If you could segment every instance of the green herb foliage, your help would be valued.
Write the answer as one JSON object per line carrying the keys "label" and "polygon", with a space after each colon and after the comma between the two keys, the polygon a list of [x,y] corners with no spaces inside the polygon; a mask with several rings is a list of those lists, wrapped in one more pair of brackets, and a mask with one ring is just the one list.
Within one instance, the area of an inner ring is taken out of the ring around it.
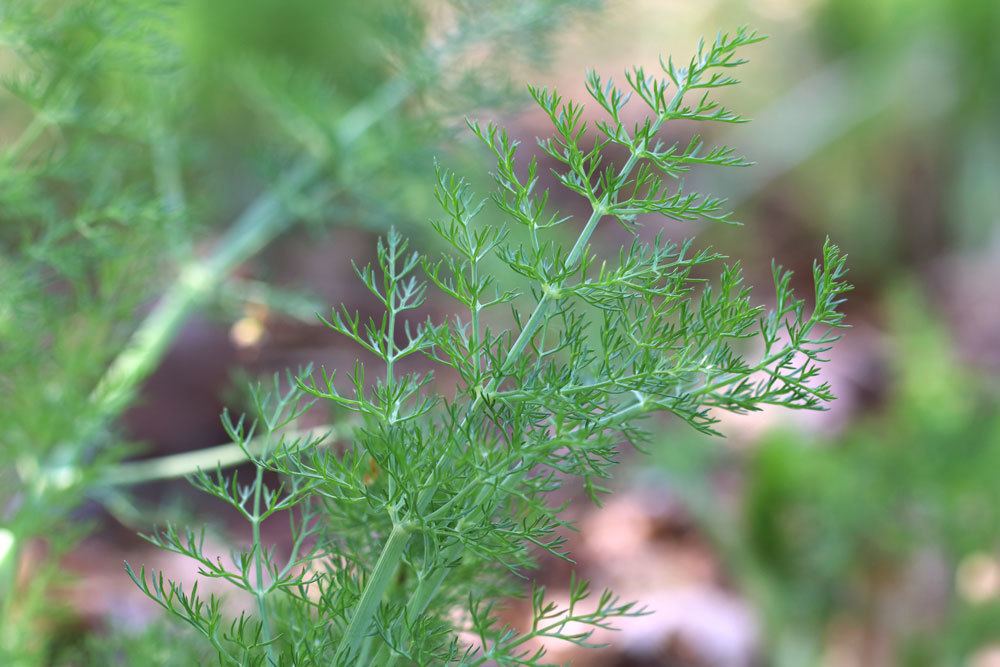
{"label": "green herb foliage", "polygon": [[[608,592],[594,597],[585,581],[572,580],[568,606],[557,606],[537,587],[531,591],[531,626],[515,629],[498,619],[498,606],[542,556],[569,559],[563,536],[569,525],[553,492],[578,479],[596,500],[604,491],[623,442],[643,443],[643,420],[657,413],[671,414],[709,433],[720,411],[746,412],[770,405],[816,410],[833,397],[818,376],[823,355],[838,337],[846,260],[830,242],[814,267],[815,298],[811,308],[791,293],[789,272],[774,267],[776,299],[772,310],[753,305],[738,265],[724,265],[716,282],[699,277],[723,257],[688,243],[637,239],[610,257],[599,256],[590,243],[596,228],[614,221],[633,233],[649,215],[677,221],[731,221],[722,199],[683,189],[681,177],[696,165],[741,166],[747,163],[727,148],[709,148],[697,137],[684,144],[666,144],[659,138],[668,121],[740,122],[742,118],[713,99],[714,90],[737,83],[731,69],[745,62],[736,51],[762,39],[746,29],[702,44],[686,65],[664,61],[662,78],[638,68],[627,73],[624,89],[592,72],[586,89],[604,115],[592,138],[581,105],[542,88],[530,92],[554,128],[538,147],[555,162],[558,185],[584,199],[591,213],[584,220],[550,211],[534,158],[524,164],[516,141],[497,125],[468,124],[496,160],[494,203],[508,221],[508,228],[478,223],[482,206],[464,180],[440,168],[435,193],[443,213],[432,225],[449,250],[440,258],[422,256],[393,230],[379,243],[375,265],[355,269],[384,314],[368,320],[341,307],[323,319],[327,326],[379,360],[374,371],[358,362],[343,380],[326,370],[300,372],[269,391],[254,390],[252,419],[223,418],[228,433],[252,461],[251,479],[205,470],[190,478],[196,487],[235,509],[250,524],[251,544],[223,559],[205,551],[203,531],[172,526],[148,536],[155,545],[197,560],[203,577],[221,579],[248,594],[252,610],[232,619],[219,599],[142,569],[127,571],[144,593],[205,636],[225,664],[394,664],[545,665],[541,637],[594,647],[594,631],[647,611]],[[355,415],[347,445],[333,445],[327,435],[297,430],[300,417],[318,401]],[[279,514],[289,516],[292,548],[279,550],[261,539],[261,524]],[[453,318],[437,324],[420,310],[432,288],[456,304]],[[504,263],[529,286],[512,290],[483,265],[491,258]],[[628,102],[645,106],[644,120],[627,122],[624,111]],[[438,378],[409,363],[418,356],[433,362]],[[577,239],[569,246],[561,242],[570,228]]]}

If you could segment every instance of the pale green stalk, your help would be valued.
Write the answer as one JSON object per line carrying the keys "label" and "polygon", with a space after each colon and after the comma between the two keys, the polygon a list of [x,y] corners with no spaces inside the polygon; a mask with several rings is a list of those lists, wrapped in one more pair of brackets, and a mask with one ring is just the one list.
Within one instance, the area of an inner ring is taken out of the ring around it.
{"label": "pale green stalk", "polygon": [[273,638],[270,619],[266,602],[267,589],[264,583],[264,549],[262,544],[260,527],[262,522],[261,515],[261,499],[264,467],[257,465],[254,486],[252,524],[252,545],[254,558],[255,578],[253,593],[256,600],[258,614],[260,618],[263,641],[267,644],[266,649],[269,663],[275,667],[278,663],[273,643]]}
{"label": "pale green stalk", "polygon": [[[0,619],[8,620],[10,608],[17,583],[17,573],[18,555],[17,550],[18,538],[13,532],[5,528],[0,528]],[[13,625],[5,622],[0,627],[0,647],[6,647],[9,641],[8,630]]]}
{"label": "pale green stalk", "polygon": [[[300,191],[319,174],[321,166],[319,162],[309,159],[298,164],[283,175],[276,184],[254,202],[222,237],[211,255],[183,267],[178,279],[140,325],[123,351],[111,364],[94,392],[94,399],[98,406],[98,417],[102,421],[119,413],[131,400],[139,384],[156,367],[179,328],[189,315],[234,268],[256,254],[287,229],[295,218],[283,204],[289,195]],[[354,143],[374,124],[404,101],[414,87],[410,82],[401,77],[390,81],[368,100],[358,105],[343,117],[337,127],[338,146],[342,149]]]}
{"label": "pale green stalk", "polygon": [[[110,469],[102,479],[100,486],[123,486],[139,484],[151,481],[180,478],[204,470],[225,469],[247,461],[247,453],[240,444],[231,443],[203,449],[144,460],[121,463]],[[323,426],[295,431],[291,431],[286,434],[290,440],[312,438],[327,435],[327,441],[332,443],[350,431],[355,426],[354,422],[348,421],[333,425]],[[252,454],[262,454],[266,448],[266,436],[259,436],[246,443],[245,448]]]}
{"label": "pale green stalk", "polygon": [[405,523],[396,523],[384,545],[375,567],[368,576],[361,598],[355,608],[337,651],[334,664],[341,664],[346,660],[357,654],[368,633],[375,614],[396,572],[404,554],[405,548],[410,536],[410,529]]}
{"label": "pale green stalk", "polygon": [[36,114],[25,128],[14,143],[10,145],[5,156],[9,161],[14,162],[21,158],[24,153],[42,134],[51,123],[51,121],[41,114]]}

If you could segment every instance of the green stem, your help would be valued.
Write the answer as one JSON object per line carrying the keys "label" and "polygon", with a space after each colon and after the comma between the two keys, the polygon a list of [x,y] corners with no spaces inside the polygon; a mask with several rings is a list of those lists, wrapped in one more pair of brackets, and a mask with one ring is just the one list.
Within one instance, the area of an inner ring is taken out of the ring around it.
{"label": "green stem", "polygon": [[94,392],[94,399],[98,406],[98,417],[102,420],[119,414],[133,397],[138,385],[156,367],[179,328],[194,308],[201,303],[233,268],[258,252],[288,227],[294,217],[284,207],[283,202],[288,193],[299,190],[319,172],[319,165],[311,160],[292,169],[267,193],[254,202],[220,240],[214,253],[203,260],[194,262],[183,268],[177,281],[139,326],[126,348],[111,364]]}
{"label": "green stem", "polygon": [[[184,268],[176,282],[139,326],[124,350],[111,364],[94,392],[94,399],[98,406],[98,424],[116,415],[131,401],[138,386],[158,364],[177,331],[189,315],[234,268],[260,251],[289,227],[295,216],[283,205],[287,196],[300,191],[320,173],[320,162],[309,159],[290,169],[272,188],[255,200],[219,241],[213,254]],[[370,98],[347,113],[337,126],[338,148],[342,149],[356,142],[370,127],[405,100],[414,88],[410,82],[401,77],[389,82]]]}
{"label": "green stem", "polygon": [[[472,357],[475,369],[477,380],[482,372],[480,344],[481,339],[480,324],[480,314],[481,306],[479,300],[479,268],[478,270],[479,257],[477,251],[470,259],[470,283],[476,291],[470,309],[471,331],[471,346],[473,353]],[[472,242],[467,226],[467,238],[472,248]]]}
{"label": "green stem", "polygon": [[182,216],[187,212],[186,197],[183,182],[183,175],[176,135],[168,130],[163,118],[157,113],[155,129],[151,137],[151,148],[153,156],[153,164],[154,180],[164,207],[169,214]]}
{"label": "green stem", "polygon": [[[112,468],[104,475],[99,486],[128,486],[152,481],[178,478],[195,473],[199,470],[212,470],[218,468],[227,468],[244,463],[248,459],[241,445],[231,443],[198,450],[144,460],[122,463]],[[324,426],[287,433],[289,439],[308,439],[328,434],[333,442],[355,427],[353,422],[347,421],[335,426]],[[267,445],[265,435],[247,442],[247,449],[252,453],[262,452]]]}
{"label": "green stem", "polygon": [[397,523],[393,528],[383,548],[374,568],[367,578],[361,597],[354,610],[335,657],[334,664],[346,664],[348,660],[357,655],[363,642],[368,635],[375,614],[390,584],[394,578],[410,536],[410,527],[403,523]]}
{"label": "green stem", "polygon": [[272,643],[273,638],[270,619],[266,603],[266,596],[268,591],[264,583],[264,551],[261,539],[261,500],[264,468],[258,464],[254,485],[252,532],[252,541],[254,553],[254,566],[255,572],[254,593],[261,622],[261,630],[265,644],[269,663],[275,667],[278,663],[274,647]]}
{"label": "green stem", "polygon": [[4,157],[12,163],[21,158],[23,154],[42,134],[51,123],[45,116],[39,114],[34,116],[31,121],[14,143],[8,149]]}
{"label": "green stem", "polygon": [[[500,372],[493,376],[486,388],[487,393],[495,389],[506,376],[508,371],[518,360],[543,323],[548,310],[554,297],[551,291],[547,291],[542,294],[535,308],[508,352],[505,365]],[[573,266],[579,261],[600,221],[606,213],[602,207],[595,206],[592,213],[583,228],[566,260],[566,266]],[[474,413],[482,401],[481,394],[476,397],[470,409],[470,414]],[[561,287],[561,283],[552,287],[557,290]],[[627,163],[630,172],[632,165]]]}
{"label": "green stem", "polygon": [[[386,336],[386,382],[387,394],[391,397],[394,384],[395,344],[395,334],[396,310],[393,304],[395,285],[387,295],[388,305],[388,320]],[[391,424],[395,418],[399,406],[394,404],[391,408],[388,421]]]}
{"label": "green stem", "polygon": [[[553,291],[546,291],[542,295],[534,310],[508,353],[505,366],[491,381],[486,389],[487,393],[495,389],[506,376],[506,371],[518,360],[545,320],[545,316],[553,298]],[[580,261],[599,223],[608,212],[605,208],[607,202],[603,201],[598,204],[592,203],[592,212],[584,226],[566,259],[566,267],[573,267]],[[639,160],[639,156],[633,152],[618,174],[618,181],[626,179]],[[470,415],[479,407],[482,397],[477,395],[470,410]],[[560,283],[551,287],[556,291],[563,285]],[[655,132],[659,124],[653,127]]]}

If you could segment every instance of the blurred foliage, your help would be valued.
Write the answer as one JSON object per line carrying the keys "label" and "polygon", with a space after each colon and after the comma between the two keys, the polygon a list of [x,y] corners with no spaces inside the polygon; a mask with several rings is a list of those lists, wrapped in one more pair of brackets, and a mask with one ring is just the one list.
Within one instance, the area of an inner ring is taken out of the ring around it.
{"label": "blurred foliage", "polygon": [[[750,245],[723,229],[718,245],[743,257],[766,257],[806,246],[826,230],[847,250],[860,294],[847,318],[861,329],[883,331],[876,350],[862,332],[856,352],[866,359],[889,358],[889,375],[866,368],[866,379],[889,388],[885,397],[835,382],[835,393],[860,392],[866,404],[850,409],[842,432],[819,435],[779,426],[742,449],[671,432],[659,454],[663,473],[715,545],[735,586],[748,598],[764,624],[764,664],[803,665],[837,661],[825,652],[847,645],[854,658],[844,665],[972,665],[975,652],[1000,640],[1000,602],[991,587],[1000,546],[1000,488],[996,483],[1000,446],[997,382],[986,366],[969,366],[980,351],[961,349],[959,332],[974,329],[982,346],[996,339],[988,330],[994,297],[963,304],[978,311],[948,322],[945,313],[961,312],[954,304],[929,305],[933,298],[960,289],[963,275],[999,237],[1000,95],[1000,3],[977,0],[821,0],[811,3],[758,0],[748,4],[719,1],[704,22],[735,13],[755,21],[781,45],[770,68],[787,74],[763,85],[749,142],[736,142],[757,164],[746,181],[725,187],[741,205],[740,217],[759,232]],[[734,477],[743,485],[733,498],[718,480]],[[995,260],[982,267],[984,277],[996,274]]]}
{"label": "blurred foliage", "polygon": [[[891,291],[893,390],[884,408],[864,417],[836,436],[817,437],[778,428],[765,435],[746,453],[684,438],[664,449],[663,463],[673,486],[694,510],[700,523],[714,540],[737,585],[762,613],[772,664],[815,664],[836,626],[847,624],[874,642],[888,637],[891,655],[862,657],[862,664],[964,665],[974,651],[1000,638],[1000,602],[989,592],[963,591],[959,573],[973,558],[996,564],[1000,519],[1000,492],[995,472],[1000,466],[1000,416],[995,412],[996,398],[981,374],[956,362],[947,333],[932,317],[915,289]],[[734,466],[743,469],[745,492],[734,513],[713,495],[711,480],[716,471]]]}
{"label": "blurred foliage", "polygon": [[134,632],[119,631],[106,635],[95,633],[87,636],[84,642],[68,646],[56,651],[52,663],[57,667],[81,667],[85,665],[99,665],[109,667],[155,666],[160,667],[185,667],[208,664],[214,661],[214,657],[202,647],[198,637],[192,630],[161,620]]}
{"label": "blurred foliage", "polygon": [[[1000,3],[977,0],[829,0],[817,6],[812,29],[820,60],[844,64],[851,85],[837,93],[851,95],[858,120],[853,129],[808,163],[805,176],[814,194],[806,199],[821,214],[810,216],[818,229],[829,229],[828,222],[837,224],[859,243],[848,245],[857,259],[867,261],[871,271],[884,273],[906,265],[920,266],[949,248],[963,251],[995,237],[1000,198],[992,182],[1000,166],[1000,125],[996,123],[1000,100],[996,83],[1000,78],[1000,46],[995,37],[1000,29]],[[828,196],[833,176],[837,196]]]}
{"label": "blurred foliage", "polygon": [[587,3],[560,0],[421,2],[417,0],[319,3],[300,0],[8,0],[0,4],[0,269],[0,648],[0,663],[21,665],[43,662],[56,641],[49,571],[80,534],[79,509],[86,500],[106,501],[104,473],[108,464],[134,448],[118,422],[194,310],[233,298],[230,275],[299,223],[311,223],[315,231],[333,226],[410,226],[430,209],[408,192],[432,181],[432,152],[462,151],[444,142],[461,113],[511,100],[505,77],[512,66],[545,55],[540,33],[557,29]]}
{"label": "blurred foliage", "polygon": [[[755,89],[739,92],[753,99],[754,131],[742,137],[726,135],[720,140],[737,146],[757,164],[748,178],[727,182],[722,189],[741,205],[740,217],[763,231],[752,245],[726,231],[715,231],[723,248],[737,248],[763,260],[780,252],[774,248],[808,246],[829,232],[850,253],[861,290],[925,269],[946,253],[965,252],[996,240],[1000,192],[994,185],[1000,166],[1000,100],[995,83],[1000,77],[1000,57],[994,36],[1000,31],[1000,4],[981,0],[754,0],[748,3],[719,0],[702,4],[697,27],[736,19],[749,21],[774,37],[773,60],[765,65],[771,77]],[[682,2],[664,15],[695,13]]]}

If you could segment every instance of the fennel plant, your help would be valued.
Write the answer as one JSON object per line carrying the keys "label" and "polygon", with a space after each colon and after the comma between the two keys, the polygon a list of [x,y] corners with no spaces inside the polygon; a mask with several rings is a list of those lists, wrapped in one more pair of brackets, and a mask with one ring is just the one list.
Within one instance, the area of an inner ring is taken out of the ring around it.
{"label": "fennel plant", "polygon": [[[536,159],[522,160],[517,142],[499,126],[469,121],[470,130],[495,159],[495,190],[485,202],[476,197],[465,179],[438,167],[435,194],[442,212],[431,225],[447,249],[440,258],[419,253],[394,229],[378,243],[376,263],[355,270],[383,314],[368,320],[342,307],[323,317],[325,325],[379,361],[374,369],[359,362],[344,376],[308,368],[267,389],[255,387],[249,418],[222,417],[225,429],[252,464],[250,479],[216,465],[191,475],[194,486],[232,508],[249,524],[249,547],[233,549],[228,560],[206,551],[203,528],[172,525],[146,536],[156,546],[195,559],[203,577],[220,579],[245,593],[251,609],[233,617],[219,598],[141,568],[127,572],[146,595],[202,635],[225,665],[547,664],[542,638],[596,647],[593,632],[649,610],[606,592],[593,596],[586,582],[573,578],[567,605],[556,605],[538,585],[530,589],[532,617],[526,627],[512,628],[499,619],[498,608],[543,557],[568,558],[563,533],[572,526],[553,496],[564,485],[580,483],[595,500],[605,493],[622,444],[644,442],[644,426],[657,414],[671,414],[701,431],[712,432],[720,411],[747,412],[769,405],[816,410],[833,397],[819,367],[842,327],[845,257],[828,241],[813,269],[814,298],[808,306],[790,290],[791,273],[774,265],[775,302],[770,310],[753,304],[738,264],[722,264],[713,282],[701,276],[725,259],[711,250],[637,233],[651,219],[733,222],[722,198],[686,190],[681,178],[695,166],[738,167],[749,164],[728,147],[708,148],[699,137],[673,145],[660,139],[669,121],[741,123],[742,118],[713,99],[714,90],[737,83],[730,71],[745,61],[737,52],[762,38],[745,28],[702,45],[682,66],[666,59],[659,75],[637,68],[626,73],[624,88],[590,72],[586,90],[603,115],[591,136],[582,105],[540,87],[529,90],[554,130],[537,145],[554,162],[557,185],[581,198],[590,212],[583,220],[551,210]],[[636,235],[632,243],[605,257],[591,243],[597,228],[616,223]],[[318,402],[352,415],[334,429],[303,429],[301,419]],[[260,526],[282,514],[290,524],[288,545],[266,544]],[[453,317],[436,323],[421,311],[430,291],[453,304]],[[487,203],[499,208],[507,226],[484,225],[476,217]],[[486,269],[488,258],[506,265],[518,280],[505,279]],[[643,120],[625,121],[628,103],[643,106]]]}

